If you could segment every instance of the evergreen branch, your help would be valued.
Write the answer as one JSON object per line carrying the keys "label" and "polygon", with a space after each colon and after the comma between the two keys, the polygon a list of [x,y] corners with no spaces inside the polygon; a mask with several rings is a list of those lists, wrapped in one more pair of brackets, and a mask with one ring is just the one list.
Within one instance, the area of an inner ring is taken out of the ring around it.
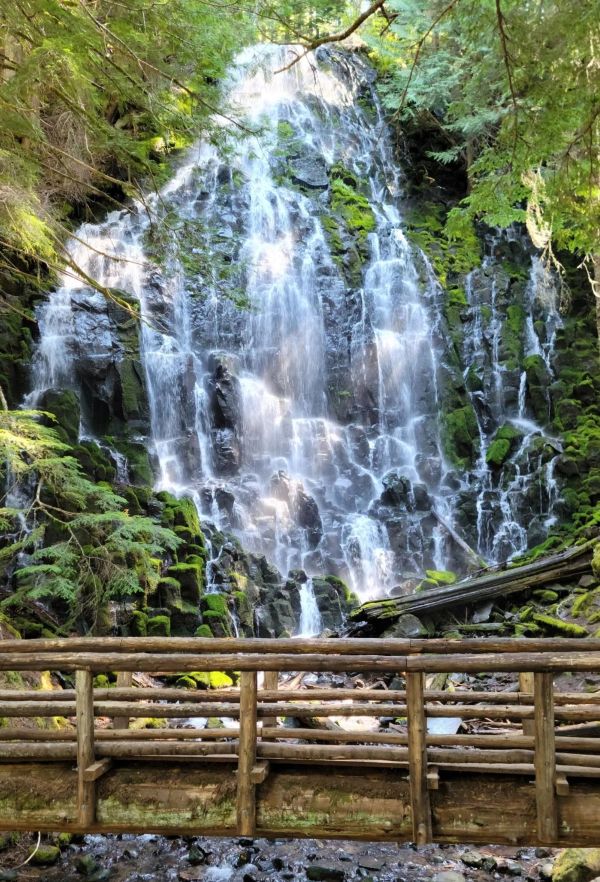
{"label": "evergreen branch", "polygon": [[501,0],[495,0],[496,14],[502,54],[504,64],[506,71],[514,114],[513,133],[513,149],[512,156],[513,162],[515,157],[518,137],[518,127],[519,111],[513,77],[510,54],[508,48],[508,37],[505,26],[506,22],[504,15],[501,8]]}
{"label": "evergreen branch", "polygon": [[[96,18],[86,6],[84,0],[79,0],[79,4],[84,12],[105,35],[119,44],[126,52],[140,67],[142,71],[146,67],[164,79],[175,85],[211,112],[225,119],[241,130],[248,134],[256,135],[257,133],[223,112],[200,96],[197,92],[191,89],[177,78],[155,66],[150,62],[141,58],[119,37],[115,34],[105,25]],[[385,0],[377,0],[379,4]]]}

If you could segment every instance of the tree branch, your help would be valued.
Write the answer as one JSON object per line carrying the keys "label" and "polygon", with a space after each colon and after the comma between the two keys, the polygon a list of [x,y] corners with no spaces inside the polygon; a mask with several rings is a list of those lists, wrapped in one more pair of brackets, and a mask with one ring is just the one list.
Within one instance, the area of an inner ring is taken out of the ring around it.
{"label": "tree branch", "polygon": [[425,33],[416,44],[415,53],[406,84],[402,94],[399,106],[392,117],[392,121],[396,120],[403,111],[408,93],[419,59],[421,51],[427,39],[439,23],[457,4],[460,0],[451,0],[451,2],[439,13]]}
{"label": "tree branch", "polygon": [[495,0],[496,14],[501,45],[502,54],[507,76],[514,114],[513,153],[513,159],[515,154],[518,135],[518,106],[512,71],[510,54],[508,48],[508,37],[505,26],[505,19],[501,7],[501,0]]}
{"label": "tree branch", "polygon": [[300,61],[308,54],[323,45],[336,42],[341,42],[350,36],[369,18],[384,6],[385,0],[374,0],[374,2],[343,31],[328,35],[309,41],[302,41],[302,45],[305,51],[301,54],[296,56],[290,63],[279,69],[274,73],[281,73],[287,71]]}

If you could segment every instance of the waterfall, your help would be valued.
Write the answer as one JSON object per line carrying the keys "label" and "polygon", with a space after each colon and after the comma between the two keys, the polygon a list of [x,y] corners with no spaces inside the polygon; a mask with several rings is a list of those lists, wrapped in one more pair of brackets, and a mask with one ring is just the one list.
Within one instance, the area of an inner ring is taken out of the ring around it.
{"label": "waterfall", "polygon": [[300,588],[301,615],[298,636],[305,637],[317,636],[322,631],[322,624],[321,617],[314,592],[313,582],[310,578]]}
{"label": "waterfall", "polygon": [[[531,451],[544,431],[528,412],[527,374],[508,375],[501,353],[506,310],[496,278],[481,292],[494,255],[467,279],[468,323],[462,354],[465,378],[474,367],[483,374],[481,390],[468,393],[477,417],[478,461],[460,470],[444,452],[440,419],[450,356],[441,314],[443,292],[425,258],[407,241],[402,216],[402,177],[372,84],[372,73],[360,56],[324,49],[277,74],[291,57],[289,48],[264,45],[242,52],[227,84],[230,102],[250,135],[222,122],[214,144],[200,143],[187,154],[168,185],[144,202],[111,214],[100,224],[84,224],[68,247],[73,260],[102,285],[138,302],[141,310],[141,359],[149,406],[148,427],[139,418],[132,429],[137,443],[148,443],[154,457],[157,488],[192,496],[204,518],[237,535],[246,549],[264,555],[283,572],[302,567],[311,577],[330,573],[348,579],[361,599],[377,596],[424,569],[457,567],[457,553],[434,513],[464,532],[482,554],[495,561],[527,547],[530,508],[520,511],[515,497],[528,491],[541,463]],[[128,351],[101,295],[67,272],[39,313],[40,341],[32,368],[35,395],[51,387],[80,389],[83,405],[91,387],[111,392],[116,352]],[[539,355],[551,371],[554,331],[560,322],[549,284],[534,259],[528,288],[527,355]],[[494,431],[508,421],[518,428],[519,441],[502,478],[492,472],[486,458]],[[100,407],[82,407],[82,431],[91,437],[112,436],[115,419]],[[302,586],[302,633],[319,631],[311,579]],[[534,517],[546,523],[557,494],[552,468],[545,468],[551,488],[537,504]],[[341,227],[332,222],[331,202],[354,194]],[[365,94],[374,113],[363,110]]]}

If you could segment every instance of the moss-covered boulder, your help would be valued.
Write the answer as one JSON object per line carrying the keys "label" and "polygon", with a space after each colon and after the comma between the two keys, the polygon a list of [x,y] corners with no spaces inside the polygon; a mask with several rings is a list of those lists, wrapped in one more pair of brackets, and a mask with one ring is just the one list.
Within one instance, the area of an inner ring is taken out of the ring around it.
{"label": "moss-covered boulder", "polygon": [[108,436],[107,439],[115,449],[125,457],[127,462],[127,468],[129,481],[136,486],[151,486],[154,481],[154,476],[150,461],[147,444],[133,441],[112,436]]}
{"label": "moss-covered boulder", "polygon": [[139,637],[147,636],[148,630],[148,615],[144,612],[140,610],[134,610],[132,614],[129,626],[130,633],[134,636],[141,636]]}
{"label": "moss-covered boulder", "polygon": [[202,623],[209,626],[213,636],[218,637],[232,637],[231,618],[228,606],[228,601],[226,596],[222,594],[211,594],[204,595],[201,602],[201,609]]}
{"label": "moss-covered boulder", "polygon": [[30,855],[30,861],[33,865],[42,866],[47,866],[56,863],[60,855],[60,847],[50,844],[43,844],[36,848],[32,848]]}
{"label": "moss-covered boulder", "polygon": [[48,424],[54,427],[62,440],[71,445],[76,445],[79,437],[80,417],[80,405],[78,395],[73,390],[57,390],[49,389],[42,394],[38,404],[38,409],[52,414],[54,418]]}
{"label": "moss-covered boulder", "polygon": [[331,185],[331,207],[334,213],[338,214],[344,221],[347,229],[357,240],[360,251],[366,254],[367,235],[375,229],[375,216],[367,198],[358,191],[356,179],[351,173],[338,169]]}
{"label": "moss-covered boulder", "polygon": [[170,636],[171,632],[171,623],[169,615],[157,615],[148,618],[147,623],[147,636]]}
{"label": "moss-covered boulder", "polygon": [[116,477],[116,470],[115,465],[108,454],[103,450],[94,441],[85,440],[74,447],[71,454],[79,463],[85,474],[89,476],[91,480],[98,482],[102,481],[112,483]]}
{"label": "moss-covered boulder", "polygon": [[552,870],[552,882],[590,882],[600,875],[600,848],[566,848],[558,855]]}
{"label": "moss-covered boulder", "polygon": [[510,423],[506,423],[496,431],[486,453],[486,462],[492,469],[500,469],[505,462],[517,446],[519,441],[523,436],[523,432]]}
{"label": "moss-covered boulder", "polygon": [[479,433],[477,421],[473,407],[469,404],[452,411],[443,413],[441,419],[441,433],[444,452],[450,462],[460,468],[465,468],[474,464],[479,447]]}
{"label": "moss-covered boulder", "polygon": [[[187,688],[210,689],[218,689],[229,688],[235,685],[231,676],[223,672],[215,671],[217,672],[190,672],[183,677],[177,680],[176,685]],[[193,685],[190,685],[190,680]]]}
{"label": "moss-covered boulder", "polygon": [[192,560],[190,556],[185,562],[175,564],[168,568],[167,573],[168,577],[174,580],[179,584],[181,592],[181,598],[187,602],[198,605],[203,592],[204,584],[204,562],[200,559]]}

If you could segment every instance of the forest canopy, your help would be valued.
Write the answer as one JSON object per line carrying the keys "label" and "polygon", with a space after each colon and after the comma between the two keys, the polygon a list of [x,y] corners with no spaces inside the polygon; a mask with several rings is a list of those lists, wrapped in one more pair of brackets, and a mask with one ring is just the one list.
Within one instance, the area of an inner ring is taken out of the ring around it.
{"label": "forest canopy", "polygon": [[380,90],[392,124],[403,130],[433,130],[437,139],[432,160],[468,170],[468,193],[449,221],[451,234],[460,238],[469,219],[481,218],[491,225],[505,227],[515,221],[526,222],[536,244],[547,249],[566,249],[586,258],[592,276],[600,228],[598,153],[600,133],[600,4],[595,0],[586,3],[506,0],[376,0],[370,5],[326,0],[222,3],[205,0],[131,0],[127,1],[4,0],[0,5],[2,56],[0,159],[0,238],[5,249],[3,265],[42,260],[49,267],[60,264],[61,245],[68,229],[90,201],[117,201],[161,184],[168,172],[165,156],[209,131],[215,112],[227,113],[220,90],[227,66],[240,46],[263,39],[299,44],[309,49],[350,33],[362,37],[380,74]]}

